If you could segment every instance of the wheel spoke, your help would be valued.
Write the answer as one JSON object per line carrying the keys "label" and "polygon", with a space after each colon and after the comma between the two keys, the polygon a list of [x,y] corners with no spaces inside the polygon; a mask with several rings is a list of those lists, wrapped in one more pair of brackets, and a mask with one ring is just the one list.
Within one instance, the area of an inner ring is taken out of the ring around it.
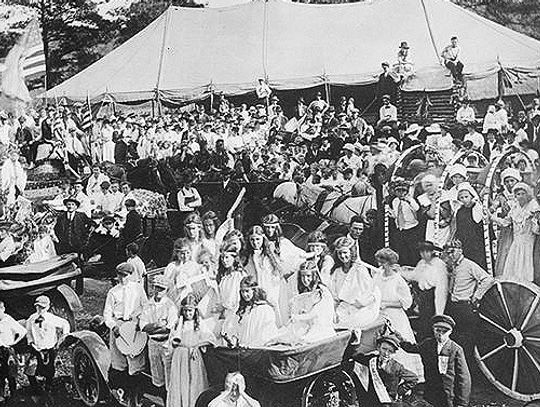
{"label": "wheel spoke", "polygon": [[540,374],[540,364],[535,360],[533,356],[527,348],[526,346],[521,347],[530,359],[537,370],[537,373]]}
{"label": "wheel spoke", "polygon": [[540,300],[540,296],[537,294],[527,313],[527,314],[519,330],[522,331],[524,330],[529,321],[532,316],[534,311],[535,311]]}
{"label": "wheel spoke", "polygon": [[525,340],[529,342],[536,342],[540,343],[540,338],[536,337],[533,337],[528,336],[524,337],[524,341]]}
{"label": "wheel spoke", "polygon": [[519,349],[515,348],[517,349],[514,349],[514,362],[512,380],[512,388],[511,386],[512,391],[515,391],[517,386],[518,375],[519,369]]}
{"label": "wheel spoke", "polygon": [[507,345],[503,344],[494,349],[484,355],[480,357],[480,360],[483,361],[488,358],[496,354],[505,348],[506,346]]}
{"label": "wheel spoke", "polygon": [[481,313],[479,315],[481,319],[488,323],[499,330],[506,334],[508,334],[508,330],[507,330],[486,316]]}
{"label": "wheel spoke", "polygon": [[509,309],[507,303],[506,298],[503,291],[502,290],[502,286],[499,281],[498,283],[497,281],[497,289],[501,298],[502,304],[511,327],[513,327],[514,323],[513,323]]}

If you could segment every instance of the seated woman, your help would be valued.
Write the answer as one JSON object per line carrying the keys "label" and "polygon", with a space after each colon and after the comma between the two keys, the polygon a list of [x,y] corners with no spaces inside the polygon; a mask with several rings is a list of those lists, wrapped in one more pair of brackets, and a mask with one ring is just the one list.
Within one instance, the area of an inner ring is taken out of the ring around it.
{"label": "seated woman", "polygon": [[248,276],[242,279],[240,286],[240,303],[237,313],[228,317],[223,326],[222,335],[228,345],[252,348],[264,346],[269,340],[277,335],[278,331],[274,309],[270,305],[266,300],[266,294],[257,284],[253,277]]}
{"label": "seated woman", "polygon": [[342,328],[352,329],[356,331],[357,340],[359,340],[359,331],[375,321],[379,315],[379,310],[381,302],[381,295],[366,267],[362,266],[353,259],[353,253],[354,241],[347,237],[341,237],[336,240],[335,245],[335,266],[331,274],[330,289],[334,299],[336,312],[337,322],[336,326]]}
{"label": "seated woman", "polygon": [[56,251],[52,237],[49,228],[45,225],[40,225],[38,229],[38,237],[34,240],[32,253],[30,255],[27,260],[28,263],[34,263],[50,259],[56,255]]}
{"label": "seated woman", "polygon": [[297,280],[298,290],[299,294],[295,295],[292,299],[290,305],[290,322],[287,326],[283,328],[276,342],[285,343],[312,343],[335,335],[334,324],[334,319],[335,315],[332,296],[329,290],[320,280],[317,264],[313,261],[307,261],[301,265]]}

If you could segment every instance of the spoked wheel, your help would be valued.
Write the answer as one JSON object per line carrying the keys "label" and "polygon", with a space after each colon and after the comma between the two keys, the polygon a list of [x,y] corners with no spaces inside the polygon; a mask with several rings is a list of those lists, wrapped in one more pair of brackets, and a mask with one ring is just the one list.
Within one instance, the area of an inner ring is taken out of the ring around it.
{"label": "spoked wheel", "polygon": [[302,398],[302,407],[338,407],[342,406],[355,407],[359,407],[356,392],[355,385],[350,375],[341,369],[336,369],[321,374],[317,376],[305,387]]}
{"label": "spoked wheel", "polygon": [[86,406],[91,407],[97,406],[100,402],[104,393],[105,385],[100,373],[88,349],[84,345],[78,344],[73,348],[72,359],[72,376],[75,387],[81,399]]}
{"label": "spoked wheel", "polygon": [[499,281],[486,292],[481,301],[479,312],[480,320],[480,332],[475,350],[475,356],[482,371],[489,381],[502,392],[509,396],[522,401],[528,401],[540,399],[540,288],[533,284],[508,281]]}

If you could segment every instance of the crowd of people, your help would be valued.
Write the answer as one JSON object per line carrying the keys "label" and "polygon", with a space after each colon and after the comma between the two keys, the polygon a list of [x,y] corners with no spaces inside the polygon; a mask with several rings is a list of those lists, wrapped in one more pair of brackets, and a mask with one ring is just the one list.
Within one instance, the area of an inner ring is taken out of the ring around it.
{"label": "crowd of people", "polygon": [[[102,319],[110,331],[111,388],[127,390],[118,397],[140,397],[140,373],[148,366],[154,383],[169,406],[191,407],[209,384],[202,353],[207,346],[256,347],[310,344],[336,336],[336,329],[350,329],[354,346],[362,341],[362,333],[382,317],[392,325],[392,333],[379,338],[377,355],[353,356],[354,361],[367,367],[370,379],[364,395],[374,406],[390,404],[424,380],[426,401],[437,407],[463,407],[468,404],[471,382],[468,366],[478,325],[477,303],[497,277],[534,282],[540,230],[540,208],[526,171],[539,166],[540,128],[540,99],[510,118],[502,100],[497,101],[480,121],[469,100],[462,101],[453,126],[399,121],[393,86],[415,74],[408,43],[401,43],[397,65],[383,63],[378,88],[380,108],[376,122],[368,125],[352,97],[340,99],[334,107],[319,92],[309,104],[299,98],[292,117],[286,117],[278,97],[260,80],[260,104],[235,106],[222,95],[208,111],[202,104],[182,113],[170,113],[154,118],[136,115],[97,118],[88,129],[84,128],[84,105],[52,106],[16,119],[0,113],[0,143],[9,156],[0,169],[5,208],[15,205],[23,191],[28,170],[57,158],[80,177],[63,185],[60,194],[43,204],[59,213],[54,221],[40,226],[25,261],[38,262],[64,253],[79,253],[85,261],[100,260],[117,279],[107,295]],[[319,229],[308,234],[306,247],[299,247],[284,236],[278,216],[269,214],[239,231],[231,214],[220,220],[214,211],[202,212],[203,201],[193,181],[293,181],[306,187],[315,186],[350,197],[376,194],[373,177],[377,164],[389,169],[406,149],[421,144],[437,154],[409,165],[409,180],[393,179],[381,192],[387,202],[393,236],[385,246],[382,227],[363,213],[350,217],[347,233],[330,239]],[[182,237],[174,241],[171,260],[162,274],[146,285],[147,268],[139,255],[143,224],[139,201],[128,181],[115,179],[103,170],[105,161],[126,168],[145,158],[168,159],[175,170],[185,175],[177,193],[176,209],[183,213]],[[67,322],[49,312],[50,300],[43,296],[36,299],[36,312],[23,328],[0,309],[0,332],[3,342],[0,367],[14,392],[13,351],[25,336],[38,369],[29,374],[31,384],[37,386],[35,374],[45,376],[48,387],[53,376],[57,328],[69,333]],[[512,149],[528,159],[510,163],[500,175],[500,190],[485,211],[469,170],[479,168],[479,155],[489,161]],[[211,406],[220,407],[241,401],[253,407],[257,403],[244,392],[243,377],[236,375]],[[463,81],[463,65],[456,37],[440,56],[456,81]],[[19,249],[13,229],[4,225],[0,229],[0,261],[6,266]],[[127,330],[147,337],[147,353],[125,351],[121,343]],[[497,229],[498,249],[491,274],[484,243],[486,230]],[[414,301],[418,306],[418,325],[412,326],[407,313]],[[440,191],[440,170],[446,166],[451,186]],[[466,152],[466,163],[452,163],[455,155]]]}

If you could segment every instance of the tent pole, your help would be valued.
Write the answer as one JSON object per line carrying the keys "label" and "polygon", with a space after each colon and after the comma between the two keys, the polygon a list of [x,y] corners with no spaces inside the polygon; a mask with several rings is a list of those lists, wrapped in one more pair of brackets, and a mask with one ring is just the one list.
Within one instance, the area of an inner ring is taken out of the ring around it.
{"label": "tent pole", "polygon": [[325,78],[325,85],[326,101],[328,104],[329,105],[330,105],[330,101],[331,97],[330,92],[330,86],[327,80]]}

